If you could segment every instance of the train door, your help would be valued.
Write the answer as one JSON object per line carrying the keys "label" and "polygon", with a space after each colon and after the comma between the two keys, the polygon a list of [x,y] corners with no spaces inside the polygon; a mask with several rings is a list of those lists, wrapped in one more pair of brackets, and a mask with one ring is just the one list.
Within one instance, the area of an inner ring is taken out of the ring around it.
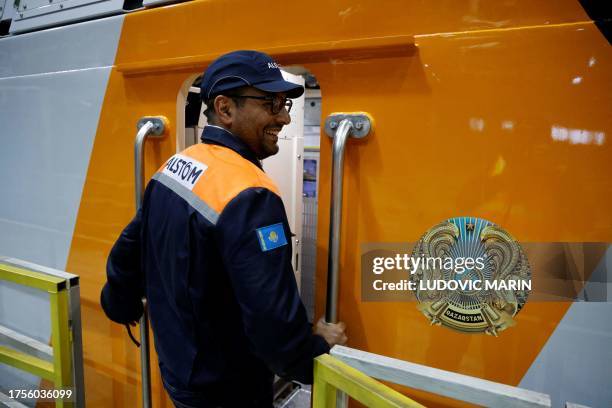
{"label": "train door", "polygon": [[[303,182],[302,181],[304,148],[304,94],[300,98],[296,99],[290,113],[291,123],[283,128],[279,136],[279,152],[263,161],[264,170],[270,175],[277,184],[280,190],[290,226],[294,236],[292,237],[293,255],[292,262],[296,277],[299,286],[301,279],[302,235],[303,214],[302,207]],[[291,74],[283,71],[283,75],[286,80],[304,85],[304,79],[300,76]]]}
{"label": "train door", "polygon": [[320,164],[321,110],[321,92],[314,76],[306,74],[306,81],[307,86],[305,96],[304,123],[303,200],[302,258],[301,295],[310,319],[314,321],[315,290],[318,206]]}

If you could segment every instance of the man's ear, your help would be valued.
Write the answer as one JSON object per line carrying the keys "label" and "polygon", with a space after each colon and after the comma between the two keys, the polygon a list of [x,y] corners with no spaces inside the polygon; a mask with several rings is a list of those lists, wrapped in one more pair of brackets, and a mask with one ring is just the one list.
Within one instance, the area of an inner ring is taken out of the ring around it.
{"label": "man's ear", "polygon": [[228,97],[223,95],[218,95],[214,100],[214,105],[215,113],[219,121],[222,124],[228,127],[231,127],[233,120],[234,111],[235,107],[232,100]]}

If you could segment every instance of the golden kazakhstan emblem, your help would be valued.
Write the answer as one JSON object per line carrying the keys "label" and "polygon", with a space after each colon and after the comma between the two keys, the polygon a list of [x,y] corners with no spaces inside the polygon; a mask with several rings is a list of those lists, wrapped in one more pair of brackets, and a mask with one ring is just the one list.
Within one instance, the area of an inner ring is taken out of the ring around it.
{"label": "golden kazakhstan emblem", "polygon": [[[430,268],[421,264],[409,278],[416,283],[414,291],[418,301],[418,308],[433,324],[442,325],[462,332],[481,333],[497,336],[498,333],[515,324],[514,319],[524,305],[529,294],[530,285],[520,285],[521,282],[530,282],[531,273],[528,261],[521,247],[512,236],[500,227],[486,220],[470,217],[460,217],[447,220],[430,229],[417,243],[412,254],[413,258],[440,258],[453,261],[470,258],[480,260],[480,264],[464,265],[458,273],[457,268],[436,267]],[[443,281],[447,284],[454,279],[452,289],[440,289],[430,283]]]}
{"label": "golden kazakhstan emblem", "polygon": [[271,231],[268,237],[268,238],[271,242],[276,243],[278,240],[278,235],[275,231]]}

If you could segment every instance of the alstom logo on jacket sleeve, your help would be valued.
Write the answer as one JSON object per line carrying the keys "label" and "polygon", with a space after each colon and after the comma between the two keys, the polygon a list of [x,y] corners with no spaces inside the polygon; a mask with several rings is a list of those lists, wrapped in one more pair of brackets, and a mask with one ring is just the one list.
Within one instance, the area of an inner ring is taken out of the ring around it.
{"label": "alstom logo on jacket sleeve", "polygon": [[192,190],[198,180],[206,170],[208,166],[187,156],[180,154],[176,154],[167,161],[162,172],[178,182],[189,190]]}

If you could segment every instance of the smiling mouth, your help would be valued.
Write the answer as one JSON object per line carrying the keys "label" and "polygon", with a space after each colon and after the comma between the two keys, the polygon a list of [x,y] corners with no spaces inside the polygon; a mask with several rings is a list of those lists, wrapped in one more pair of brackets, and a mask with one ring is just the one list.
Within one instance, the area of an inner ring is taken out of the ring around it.
{"label": "smiling mouth", "polygon": [[280,133],[281,129],[266,129],[264,133],[268,135],[273,136],[275,141],[279,140],[278,139],[278,134]]}

